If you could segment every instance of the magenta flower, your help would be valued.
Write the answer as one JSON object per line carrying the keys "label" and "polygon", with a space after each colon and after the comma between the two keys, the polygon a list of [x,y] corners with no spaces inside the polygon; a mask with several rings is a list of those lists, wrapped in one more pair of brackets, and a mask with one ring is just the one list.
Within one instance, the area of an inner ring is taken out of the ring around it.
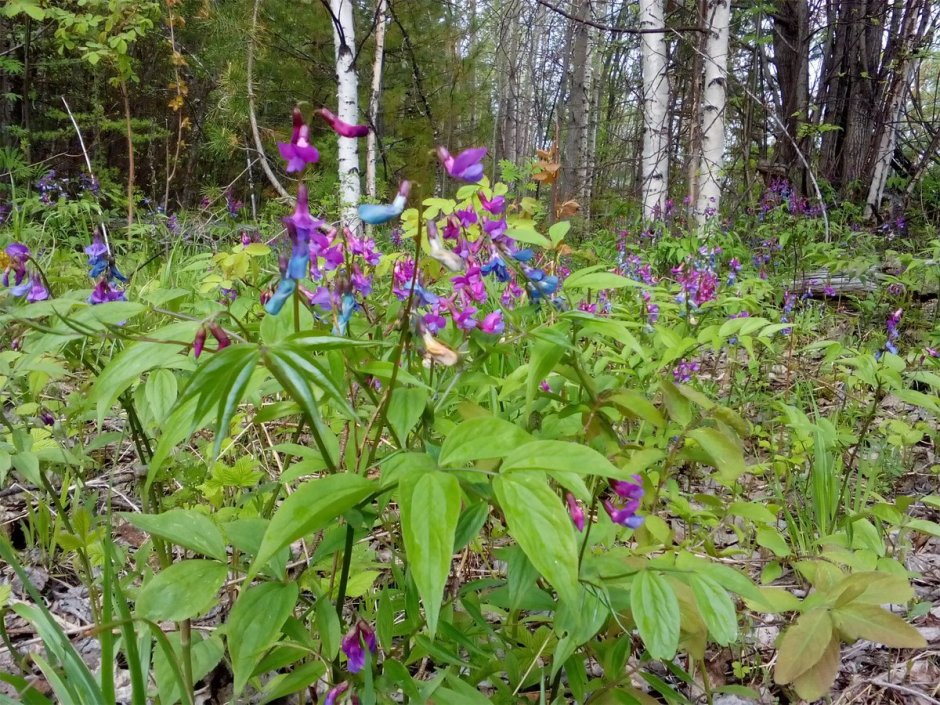
{"label": "magenta flower", "polygon": [[366,125],[353,125],[340,119],[326,108],[322,108],[315,112],[339,135],[348,138],[359,138],[368,135],[370,128]]}
{"label": "magenta flower", "polygon": [[458,218],[462,227],[466,229],[478,222],[478,217],[475,211],[471,208],[467,208],[467,209],[455,211],[454,215]]}
{"label": "magenta flower", "polygon": [[568,511],[572,521],[579,532],[584,531],[585,519],[584,511],[572,493],[568,492],[566,495],[566,500]]}
{"label": "magenta flower", "polygon": [[482,179],[484,170],[481,162],[487,152],[486,148],[473,148],[465,150],[456,157],[452,156],[445,147],[441,146],[438,149],[438,155],[447,173],[453,178],[470,183],[477,183]]}
{"label": "magenta flower", "polygon": [[198,359],[203,351],[207,336],[207,332],[204,326],[200,326],[196,333],[193,343],[194,358]]}
{"label": "magenta flower", "polygon": [[503,320],[503,315],[501,310],[497,310],[485,316],[479,328],[485,333],[496,335],[499,335],[503,333],[505,329],[505,324]]}
{"label": "magenta flower", "polygon": [[[23,281],[27,274],[26,263],[30,255],[30,249],[25,245],[18,242],[13,242],[6,246],[4,251],[9,260],[3,273],[2,282],[3,286],[11,286],[10,273],[13,273],[13,286],[17,286],[23,283]],[[21,295],[25,292],[15,295]]]}
{"label": "magenta flower", "polygon": [[434,311],[423,316],[423,322],[428,331],[435,334],[446,327],[446,319],[438,313],[440,312]]}
{"label": "magenta flower", "polygon": [[614,505],[608,500],[604,500],[603,504],[612,521],[617,524],[633,529],[638,528],[643,522],[643,517],[636,515],[636,511],[639,507],[639,500],[630,500],[624,506],[619,508]]}
{"label": "magenta flower", "polygon": [[483,224],[483,229],[493,240],[497,240],[507,232],[507,224],[504,218],[497,220],[493,220],[487,219]]}
{"label": "magenta flower", "polygon": [[468,306],[461,311],[453,307],[451,309],[452,318],[456,327],[461,330],[468,331],[477,327],[478,323],[472,316],[478,311],[474,306]]}
{"label": "magenta flower", "polygon": [[319,153],[309,142],[309,128],[303,121],[302,114],[298,108],[294,108],[292,115],[293,123],[293,129],[291,143],[282,142],[277,145],[281,155],[287,162],[286,171],[290,173],[303,171],[307,163],[316,163],[319,158]]}
{"label": "magenta flower", "polygon": [[348,669],[350,673],[357,673],[364,668],[366,656],[366,649],[373,653],[377,650],[376,640],[374,631],[368,623],[360,619],[357,623],[347,634],[343,639],[341,647],[348,660]]}
{"label": "magenta flower", "polygon": [[324,705],[335,705],[337,700],[349,687],[348,683],[344,682],[328,691],[327,695],[324,701]]}
{"label": "magenta flower", "polygon": [[481,190],[478,195],[482,206],[485,210],[494,215],[498,215],[502,213],[505,207],[505,197],[501,195],[495,195],[492,199],[488,199]]}
{"label": "magenta flower", "polygon": [[644,495],[644,491],[642,479],[641,475],[633,475],[634,482],[618,480],[612,482],[611,486],[615,493],[621,498],[627,500],[640,500]]}
{"label": "magenta flower", "polygon": [[217,341],[217,350],[221,350],[227,347],[232,343],[228,335],[221,326],[216,323],[212,323],[208,325],[209,331]]}
{"label": "magenta flower", "polygon": [[89,304],[95,305],[109,302],[126,300],[125,292],[119,289],[112,288],[106,278],[102,278],[97,284],[90,295],[87,300]]}

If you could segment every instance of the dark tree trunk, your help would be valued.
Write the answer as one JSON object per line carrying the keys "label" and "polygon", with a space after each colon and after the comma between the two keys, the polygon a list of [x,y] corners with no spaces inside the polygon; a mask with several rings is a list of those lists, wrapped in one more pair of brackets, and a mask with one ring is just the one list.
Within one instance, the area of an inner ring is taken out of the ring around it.
{"label": "dark tree trunk", "polygon": [[803,194],[809,191],[808,177],[805,167],[798,153],[806,154],[808,143],[806,136],[800,137],[801,126],[808,120],[809,96],[809,44],[810,40],[809,11],[807,0],[777,0],[774,9],[773,40],[774,60],[781,97],[781,120],[785,130],[777,129],[775,163],[785,169],[792,184]]}

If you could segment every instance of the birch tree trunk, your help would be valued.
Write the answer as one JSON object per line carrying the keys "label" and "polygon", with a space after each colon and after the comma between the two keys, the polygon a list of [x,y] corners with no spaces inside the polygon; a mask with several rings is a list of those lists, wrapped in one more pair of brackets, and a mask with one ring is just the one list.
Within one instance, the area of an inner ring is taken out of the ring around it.
{"label": "birch tree trunk", "polygon": [[[353,124],[358,123],[358,79],[354,63],[355,40],[353,18],[353,0],[330,0],[330,9],[334,18],[334,39],[338,104],[337,115],[340,120]],[[340,203],[343,220],[351,229],[358,230],[360,226],[356,210],[361,194],[358,144],[356,139],[338,136],[338,170],[340,185]]]}
{"label": "birch tree trunk", "polygon": [[699,190],[696,214],[699,224],[703,225],[710,216],[718,212],[720,201],[720,187],[719,180],[722,167],[725,142],[724,119],[726,103],[727,69],[730,22],[730,0],[709,0],[707,16],[708,35],[705,46],[703,103],[702,108],[702,149],[699,173]]}
{"label": "birch tree trunk", "polygon": [[[664,210],[668,192],[668,135],[666,130],[669,94],[669,87],[666,69],[666,46],[664,34],[641,34],[641,48],[643,91],[643,128],[642,181],[642,197],[644,216],[649,221]],[[640,0],[640,28],[662,28],[664,24],[664,0]]]}
{"label": "birch tree trunk", "polygon": [[379,0],[376,12],[375,44],[375,56],[373,64],[372,80],[369,107],[369,118],[372,128],[367,137],[366,176],[366,190],[368,197],[373,201],[376,197],[376,177],[378,153],[376,132],[378,128],[379,109],[382,81],[384,54],[386,15],[386,0]]}

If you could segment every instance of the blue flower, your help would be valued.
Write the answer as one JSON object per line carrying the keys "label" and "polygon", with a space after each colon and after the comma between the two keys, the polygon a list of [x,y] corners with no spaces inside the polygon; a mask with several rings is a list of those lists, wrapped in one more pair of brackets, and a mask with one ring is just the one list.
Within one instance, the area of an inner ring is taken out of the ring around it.
{"label": "blue flower", "polygon": [[399,216],[403,211],[410,188],[410,184],[406,179],[401,185],[397,196],[391,204],[363,204],[358,207],[358,213],[361,220],[370,225],[382,225]]}
{"label": "blue flower", "polygon": [[280,281],[276,290],[272,296],[265,305],[265,311],[272,315],[277,315],[281,310],[286,302],[296,289],[297,285],[295,279],[285,278]]}

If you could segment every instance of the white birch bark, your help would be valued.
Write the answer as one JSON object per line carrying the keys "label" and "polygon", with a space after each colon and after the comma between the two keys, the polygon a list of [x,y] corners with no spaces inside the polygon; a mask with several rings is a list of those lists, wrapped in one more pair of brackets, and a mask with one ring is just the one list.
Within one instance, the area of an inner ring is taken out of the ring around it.
{"label": "white birch bark", "polygon": [[[664,210],[668,192],[668,150],[667,115],[669,96],[669,87],[666,69],[666,46],[664,34],[641,34],[641,49],[643,88],[643,113],[644,119],[642,169],[642,185],[644,218],[651,219]],[[664,0],[640,0],[640,28],[664,28]]]}
{"label": "white birch bark", "polygon": [[[352,124],[358,123],[358,77],[353,63],[354,57],[355,40],[353,18],[353,0],[330,0],[330,10],[338,21],[334,21],[334,40],[337,82],[338,109],[337,114],[339,119]],[[338,136],[338,170],[340,185],[340,203],[343,220],[351,229],[358,230],[360,225],[356,210],[361,194],[358,143],[356,139]]]}
{"label": "white birch bark", "polygon": [[366,192],[371,201],[376,199],[377,145],[376,128],[377,130],[383,70],[386,16],[386,0],[379,0],[376,12],[375,49],[369,107],[369,118],[373,128],[367,137],[366,176]]}
{"label": "white birch bark", "polygon": [[717,213],[720,203],[720,173],[722,168],[725,143],[724,119],[726,103],[727,70],[730,21],[730,0],[709,0],[706,16],[708,32],[705,45],[703,102],[702,109],[702,150],[699,171],[699,188],[696,214],[699,224],[703,225],[710,216]]}

